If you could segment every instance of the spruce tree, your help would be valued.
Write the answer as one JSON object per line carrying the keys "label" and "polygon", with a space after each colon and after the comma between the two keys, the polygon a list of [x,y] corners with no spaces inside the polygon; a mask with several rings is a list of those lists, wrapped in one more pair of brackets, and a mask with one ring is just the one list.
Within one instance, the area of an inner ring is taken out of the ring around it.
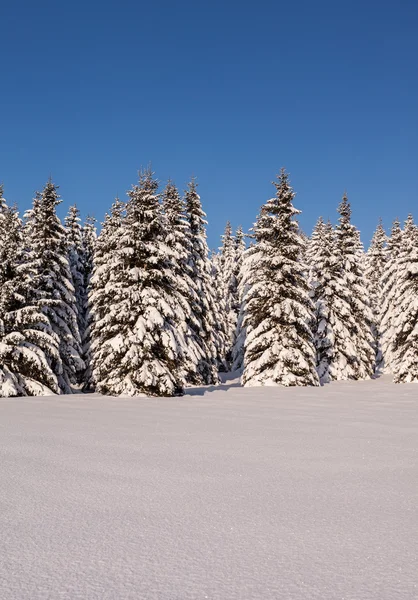
{"label": "spruce tree", "polygon": [[267,201],[262,208],[253,229],[253,233],[256,244],[248,250],[249,264],[246,278],[249,288],[246,300],[246,312],[244,323],[247,327],[247,335],[245,347],[244,370],[242,379],[245,386],[268,385],[301,386],[319,384],[315,366],[315,351],[311,332],[308,323],[312,318],[312,306],[309,296],[308,286],[304,276],[304,265],[299,261],[303,243],[295,216],[301,212],[293,206],[294,193],[289,183],[287,174],[283,168],[275,184],[277,196]]}
{"label": "spruce tree", "polygon": [[32,208],[27,214],[25,230],[25,239],[28,249],[28,267],[32,274],[32,300],[48,318],[52,328],[59,340],[59,349],[60,361],[55,361],[52,366],[62,393],[72,393],[72,386],[79,381],[79,375],[84,369],[84,364],[81,358],[81,343],[78,325],[76,301],[68,257],[66,231],[56,213],[56,208],[60,202],[56,186],[49,180],[42,193],[36,195]]}
{"label": "spruce tree", "polygon": [[101,230],[94,247],[94,262],[88,288],[88,332],[89,336],[88,345],[85,352],[88,356],[88,362],[84,388],[92,391],[96,386],[95,373],[98,369],[103,359],[104,346],[108,333],[102,326],[103,321],[109,313],[116,301],[117,291],[112,282],[118,263],[116,253],[119,238],[122,234],[122,226],[125,213],[125,203],[116,198],[111,208],[110,213],[105,215]]}
{"label": "spruce tree", "polygon": [[97,390],[105,394],[134,396],[140,394],[155,396],[171,396],[182,393],[184,366],[183,346],[181,325],[184,315],[179,313],[180,302],[176,289],[173,265],[175,258],[172,250],[165,242],[166,232],[163,226],[162,210],[157,193],[158,185],[148,169],[141,173],[139,183],[128,193],[129,199],[120,233],[116,241],[115,260],[110,282],[113,289],[113,298],[106,315],[94,325],[100,331],[101,345],[95,347],[94,374]]}
{"label": "spruce tree", "polygon": [[231,365],[233,349],[235,341],[239,307],[238,278],[239,267],[238,262],[238,250],[236,241],[232,233],[232,227],[228,220],[222,239],[222,245],[220,249],[220,261],[217,288],[220,292],[223,301],[223,305],[226,340],[225,355],[226,366],[229,371]]}
{"label": "spruce tree", "polygon": [[387,258],[385,246],[387,237],[380,219],[376,230],[372,238],[370,246],[366,254],[365,261],[365,275],[372,314],[372,330],[376,359],[375,358],[376,371],[382,367],[383,357],[381,347],[380,317],[383,298],[382,295],[382,278]]}
{"label": "spruce tree", "polygon": [[9,208],[3,196],[3,189],[0,185],[0,397],[32,395],[42,395],[59,393],[58,381],[51,368],[51,363],[59,364],[58,339],[52,330],[48,319],[31,300],[30,295],[32,273],[28,267],[23,240],[22,224],[15,209]]}
{"label": "spruce tree", "polygon": [[177,188],[170,180],[162,195],[162,204],[165,220],[164,227],[166,231],[165,241],[173,254],[173,270],[176,289],[176,296],[180,303],[179,310],[184,316],[180,323],[182,334],[184,362],[184,383],[196,385],[202,382],[199,372],[199,364],[204,356],[202,347],[196,333],[199,327],[199,323],[195,316],[193,308],[199,300],[196,284],[193,277],[193,272],[191,264],[191,251],[192,247],[191,240],[190,226],[186,213],[184,201],[180,196]]}
{"label": "spruce tree", "polygon": [[394,314],[397,302],[398,280],[398,261],[401,250],[403,236],[399,221],[397,218],[393,223],[390,236],[388,238],[386,247],[387,257],[381,279],[382,299],[382,303],[379,317],[380,327],[380,335],[382,358],[382,367],[385,373],[393,373],[393,343],[395,330],[394,327]]}
{"label": "spruce tree", "polygon": [[197,192],[197,183],[192,179],[185,194],[185,200],[186,212],[190,227],[190,238],[191,242],[190,263],[198,297],[192,308],[198,325],[194,333],[202,349],[202,355],[198,365],[198,371],[201,383],[208,385],[218,383],[218,365],[222,363],[225,346],[225,334],[220,310],[215,301],[214,282],[211,265],[208,255],[208,248],[206,240],[206,214],[203,212],[200,197]]}
{"label": "spruce tree", "polygon": [[[371,330],[372,318],[364,273],[362,254],[362,249],[359,232],[351,222],[351,206],[345,193],[338,209],[340,216],[336,230],[336,246],[340,259],[341,272],[346,292],[346,297],[350,304],[351,312],[355,325],[350,333],[355,346],[355,351],[350,359],[351,373],[349,379],[365,379],[372,376],[374,369],[374,358],[373,338]],[[347,345],[351,341],[347,339]]]}
{"label": "spruce tree", "polygon": [[81,258],[83,277],[83,285],[84,295],[82,300],[83,324],[83,330],[81,331],[82,353],[82,357],[85,364],[85,370],[83,378],[84,389],[90,389],[91,385],[91,336],[92,316],[89,296],[89,292],[91,285],[91,279],[94,267],[95,251],[97,239],[96,220],[93,216],[87,216],[86,220],[82,228],[82,254]]}
{"label": "spruce tree", "polygon": [[400,251],[397,262],[398,273],[397,280],[396,302],[393,317],[394,334],[392,344],[394,383],[418,382],[418,227],[414,224],[412,216],[409,215],[404,228]]}
{"label": "spruce tree", "polygon": [[314,315],[312,326],[316,351],[316,363],[321,385],[335,380],[354,379],[358,377],[358,362],[355,338],[357,334],[357,324],[352,309],[344,271],[337,246],[335,232],[330,222],[326,223],[320,217],[312,233],[310,246],[312,251],[311,264],[309,274],[310,293],[314,306]]}
{"label": "spruce tree", "polygon": [[67,237],[68,257],[74,290],[77,311],[78,327],[81,341],[86,325],[85,310],[85,306],[87,291],[85,285],[83,258],[83,245],[81,221],[80,216],[80,212],[76,205],[72,205],[69,209],[68,213],[65,219],[65,225]]}
{"label": "spruce tree", "polygon": [[233,296],[233,302],[232,307],[236,317],[236,325],[233,338],[231,357],[231,371],[241,371],[243,367],[246,329],[243,324],[245,312],[245,296],[247,289],[245,282],[245,253],[246,249],[245,236],[241,226],[236,230],[235,237],[235,261],[233,273],[236,283],[236,290]]}

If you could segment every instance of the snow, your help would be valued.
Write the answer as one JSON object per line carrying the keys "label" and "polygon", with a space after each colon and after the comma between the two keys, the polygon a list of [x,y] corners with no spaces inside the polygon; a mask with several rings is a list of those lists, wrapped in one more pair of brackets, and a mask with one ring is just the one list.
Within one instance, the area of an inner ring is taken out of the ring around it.
{"label": "snow", "polygon": [[378,380],[333,383],[320,388],[240,388],[233,384],[193,389],[184,398],[110,398],[97,395],[0,399],[0,597],[9,600],[196,600],[308,600],[411,600],[418,597],[417,492],[418,393],[416,385],[394,385],[386,376]]}

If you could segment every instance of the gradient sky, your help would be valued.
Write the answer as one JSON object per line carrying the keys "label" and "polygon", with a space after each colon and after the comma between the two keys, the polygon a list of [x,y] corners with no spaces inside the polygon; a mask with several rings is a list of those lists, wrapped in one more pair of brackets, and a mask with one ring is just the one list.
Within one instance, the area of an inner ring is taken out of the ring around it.
{"label": "gradient sky", "polygon": [[297,196],[295,205],[303,211],[299,222],[309,233],[319,214],[336,221],[336,208],[345,189],[352,203],[354,223],[361,229],[363,240],[367,245],[380,215],[388,229],[395,216],[403,220],[411,210],[418,221],[418,10],[417,1],[302,0],[245,2],[209,1],[55,1],[4,0],[0,5],[1,41],[0,64],[0,180],[5,184],[5,197],[23,210],[29,207],[34,193],[52,175],[63,198],[61,216],[74,201],[85,215],[92,212],[100,221],[117,193],[121,196],[136,182],[138,169],[151,163],[162,185],[171,177],[182,190],[192,174],[197,175],[202,202],[209,218],[209,245],[216,248],[226,220],[248,229],[262,204],[275,193],[271,183],[281,166],[287,167]]}

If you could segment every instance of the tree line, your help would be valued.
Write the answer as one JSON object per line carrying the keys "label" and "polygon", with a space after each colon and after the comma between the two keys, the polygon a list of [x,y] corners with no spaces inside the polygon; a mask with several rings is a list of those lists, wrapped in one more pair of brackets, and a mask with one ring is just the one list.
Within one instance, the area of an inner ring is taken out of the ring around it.
{"label": "tree line", "polygon": [[320,218],[309,238],[299,228],[292,187],[283,168],[274,183],[276,194],[262,206],[252,229],[246,234],[227,223],[219,252],[209,253],[206,237],[206,218],[194,178],[182,196],[171,180],[162,191],[150,169],[139,172],[139,182],[128,191],[126,203],[116,198],[97,236],[95,219],[89,216],[82,226],[77,206],[71,206],[63,225],[56,213],[60,200],[57,186],[50,180],[34,198],[32,207],[21,218],[15,206],[8,206],[0,186],[0,396],[60,394],[94,390],[102,394],[172,396],[182,394],[186,386],[217,385],[220,372],[236,371],[245,386],[273,385],[294,386],[319,385],[338,380],[361,380],[383,372],[391,372],[396,383],[418,381],[418,229],[410,215],[402,228],[397,219],[387,237],[381,221],[365,254],[358,229],[352,224],[350,202],[345,194],[338,208],[339,218],[336,227]]}

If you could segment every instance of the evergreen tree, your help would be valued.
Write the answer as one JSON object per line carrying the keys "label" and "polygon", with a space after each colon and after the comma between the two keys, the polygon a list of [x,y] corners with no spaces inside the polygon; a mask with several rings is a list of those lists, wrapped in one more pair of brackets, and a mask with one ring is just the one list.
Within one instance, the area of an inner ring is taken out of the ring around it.
{"label": "evergreen tree", "polygon": [[398,261],[401,250],[402,242],[402,232],[399,221],[397,218],[393,223],[390,236],[387,241],[386,251],[387,257],[381,279],[382,299],[382,303],[379,317],[381,349],[383,362],[384,372],[389,373],[393,372],[393,357],[394,323],[394,313],[397,301],[398,279]]}
{"label": "evergreen tree", "polygon": [[102,324],[116,301],[117,291],[113,284],[113,277],[118,264],[116,253],[119,238],[122,234],[122,225],[125,213],[125,203],[116,198],[111,208],[110,215],[106,213],[100,234],[97,239],[94,250],[94,262],[88,288],[88,315],[89,325],[88,330],[89,336],[88,347],[85,351],[88,357],[87,373],[85,379],[85,390],[93,390],[96,386],[95,373],[103,359],[103,349],[108,334],[107,329],[102,328]]}
{"label": "evergreen tree", "polygon": [[76,302],[78,325],[81,340],[86,326],[85,317],[85,304],[87,292],[85,285],[83,258],[83,245],[81,221],[80,216],[80,212],[76,205],[72,205],[69,209],[68,213],[65,219],[65,225],[67,237],[68,257],[74,290]]}
{"label": "evergreen tree", "polygon": [[249,260],[247,278],[249,289],[246,299],[246,312],[244,323],[247,327],[247,335],[245,347],[243,382],[244,386],[265,385],[318,385],[318,379],[315,367],[315,351],[308,323],[312,318],[312,306],[309,296],[308,286],[304,276],[304,265],[299,261],[303,243],[295,216],[301,212],[293,207],[294,194],[283,168],[275,185],[277,194],[263,206],[253,229],[256,244],[248,250]]}
{"label": "evergreen tree", "polygon": [[84,385],[84,389],[90,389],[92,377],[91,366],[91,329],[93,317],[92,316],[89,295],[92,274],[94,266],[95,250],[97,239],[96,220],[93,216],[88,216],[82,228],[82,261],[83,285],[84,295],[82,301],[82,308],[84,321],[83,323],[84,327],[81,333],[82,349],[82,357],[85,364],[85,370],[83,378]]}
{"label": "evergreen tree", "polygon": [[157,193],[158,185],[149,170],[140,174],[139,185],[134,186],[130,192],[122,227],[116,242],[115,260],[111,280],[113,299],[106,315],[95,323],[95,329],[100,330],[101,346],[94,346],[94,375],[97,391],[106,394],[135,396],[139,394],[170,396],[182,393],[184,363],[181,325],[185,314],[179,314],[180,300],[177,295],[173,265],[175,258],[172,250],[165,242],[166,231],[163,226],[162,212]]}
{"label": "evergreen tree", "polygon": [[194,332],[202,348],[202,357],[199,362],[198,369],[201,383],[208,385],[218,383],[217,366],[222,363],[224,354],[225,340],[221,313],[215,301],[214,284],[211,265],[208,254],[205,225],[207,224],[206,215],[203,211],[195,180],[189,183],[185,196],[186,212],[190,227],[191,244],[190,263],[198,297],[196,302],[192,308],[199,326]]}
{"label": "evergreen tree", "polygon": [[57,380],[50,366],[51,362],[59,363],[58,340],[51,329],[48,318],[30,301],[29,292],[31,284],[31,273],[27,266],[23,241],[22,224],[15,209],[9,208],[3,196],[3,189],[0,185],[0,397],[32,395],[41,395],[59,393]]}
{"label": "evergreen tree", "polygon": [[245,237],[241,225],[235,233],[235,260],[233,273],[236,283],[236,287],[234,291],[233,298],[232,308],[236,316],[236,325],[233,338],[231,357],[231,371],[241,371],[243,367],[246,330],[243,323],[245,312],[245,295],[248,290],[245,284],[245,271],[244,260],[246,248]]}
{"label": "evergreen tree", "polygon": [[350,305],[354,325],[350,332],[351,338],[355,346],[355,351],[349,361],[351,373],[349,379],[364,379],[372,376],[374,369],[374,358],[373,337],[371,331],[372,316],[363,269],[362,250],[359,232],[351,222],[351,208],[345,193],[338,209],[340,216],[336,230],[336,247],[340,257],[342,275],[346,292],[346,297]]}
{"label": "evergreen tree", "polygon": [[309,273],[310,293],[315,308],[312,326],[316,351],[316,362],[318,374],[321,384],[340,379],[357,379],[358,361],[355,340],[357,333],[357,325],[352,310],[344,271],[338,251],[334,230],[330,222],[326,223],[320,218],[315,226],[311,239],[312,260]]}
{"label": "evergreen tree", "polygon": [[62,393],[71,393],[73,384],[77,383],[80,374],[84,369],[84,364],[81,358],[81,351],[76,302],[70,267],[68,259],[66,231],[56,213],[56,208],[60,201],[55,184],[49,181],[41,194],[37,194],[34,200],[33,207],[27,214],[25,236],[28,248],[28,268],[32,273],[32,300],[48,318],[52,328],[59,340],[59,349],[60,361],[55,361],[52,367]]}
{"label": "evergreen tree", "polygon": [[374,340],[376,371],[382,367],[383,357],[381,347],[380,318],[380,313],[383,299],[382,294],[382,278],[385,267],[386,259],[387,259],[385,246],[387,237],[382,224],[380,220],[371,241],[370,247],[365,258],[365,276],[368,288],[368,294],[370,301],[370,306],[372,313],[372,332]]}
{"label": "evergreen tree", "polygon": [[231,364],[233,347],[234,343],[238,316],[237,310],[238,296],[238,286],[236,264],[236,245],[235,240],[232,234],[232,227],[228,220],[222,239],[222,245],[220,249],[220,261],[216,288],[220,293],[224,315],[224,328],[226,336],[225,357],[225,367],[228,371]]}
{"label": "evergreen tree", "polygon": [[185,367],[184,384],[198,384],[202,382],[199,372],[199,364],[204,356],[200,341],[195,332],[199,330],[199,323],[194,313],[193,308],[199,300],[191,263],[191,236],[190,227],[185,210],[185,206],[175,185],[169,181],[162,195],[162,204],[165,218],[166,242],[174,256],[173,267],[177,296],[180,302],[180,314],[184,314],[184,318],[181,324],[182,332],[182,338],[185,343],[183,350]]}
{"label": "evergreen tree", "polygon": [[394,381],[398,383],[418,382],[418,228],[414,223],[410,214],[405,224],[399,256],[397,262],[398,269],[396,299],[393,321],[394,331],[392,346]]}

